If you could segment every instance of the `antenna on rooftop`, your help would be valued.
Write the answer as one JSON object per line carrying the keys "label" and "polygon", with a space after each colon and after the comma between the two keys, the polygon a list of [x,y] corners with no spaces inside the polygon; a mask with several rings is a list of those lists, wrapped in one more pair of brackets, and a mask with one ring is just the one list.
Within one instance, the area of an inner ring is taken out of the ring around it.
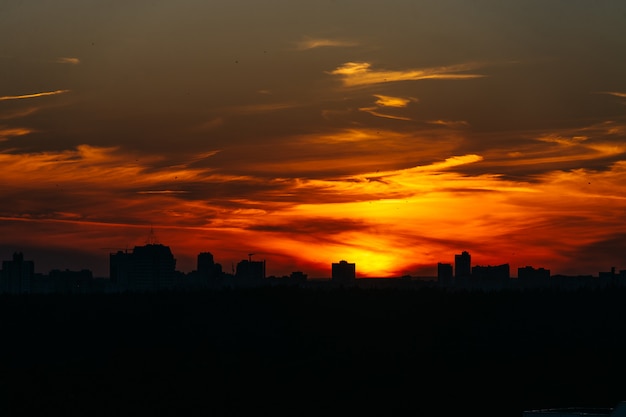
{"label": "antenna on rooftop", "polygon": [[154,231],[153,227],[151,225],[150,231],[149,238],[148,236],[147,244],[154,245],[159,243]]}

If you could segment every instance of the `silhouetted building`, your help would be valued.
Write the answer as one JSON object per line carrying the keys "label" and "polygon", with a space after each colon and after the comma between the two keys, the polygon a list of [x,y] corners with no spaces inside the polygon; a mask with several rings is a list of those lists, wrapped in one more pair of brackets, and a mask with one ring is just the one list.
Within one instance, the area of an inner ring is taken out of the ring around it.
{"label": "silhouetted building", "polygon": [[455,254],[455,263],[454,274],[455,278],[468,278],[471,274],[471,255],[466,251],[464,251],[460,254]]}
{"label": "silhouetted building", "polygon": [[438,263],[437,272],[437,277],[439,285],[449,285],[452,283],[453,273],[453,268],[451,264],[442,263]]}
{"label": "silhouetted building", "polygon": [[131,288],[141,291],[146,291],[168,289],[174,287],[175,281],[175,271],[176,261],[169,247],[161,244],[149,244],[144,246],[136,246],[133,251],[132,256],[132,268],[130,278],[130,284]]}
{"label": "silhouetted building", "polygon": [[339,263],[332,263],[332,273],[331,277],[332,281],[337,283],[344,284],[353,283],[356,278],[356,268],[355,263],[349,263],[342,259]]}
{"label": "silhouetted building", "polygon": [[78,271],[72,271],[67,269],[63,271],[59,270],[51,270],[48,276],[48,280],[51,291],[55,293],[74,294],[83,294],[93,292],[93,284],[94,284],[92,271],[86,269]]}
{"label": "silhouetted building", "polygon": [[109,275],[111,283],[121,288],[128,289],[130,276],[132,269],[132,253],[119,251],[116,253],[111,253],[109,256],[109,263],[110,275]]}
{"label": "silhouetted building", "polygon": [[13,254],[13,259],[9,261],[3,261],[2,266],[2,270],[0,276],[0,291],[4,293],[17,294],[27,293],[31,292],[31,282],[34,275],[34,261],[25,261],[22,253],[16,253]]}
{"label": "silhouetted building", "polygon": [[289,279],[294,282],[301,283],[307,282],[306,281],[308,276],[307,274],[300,271],[295,271],[290,274]]}
{"label": "silhouetted building", "polygon": [[208,276],[213,273],[213,268],[215,264],[213,255],[209,252],[203,252],[198,254],[197,259],[197,269],[198,273],[202,275]]}
{"label": "silhouetted building", "polygon": [[199,277],[207,279],[215,278],[220,276],[222,272],[222,268],[220,264],[215,263],[213,255],[209,252],[204,252],[197,255],[197,272]]}
{"label": "silhouetted building", "polygon": [[251,280],[259,280],[265,278],[265,261],[260,261],[242,260],[237,264],[235,276],[240,279]]}
{"label": "silhouetted building", "polygon": [[518,279],[528,281],[535,281],[548,280],[550,277],[550,270],[545,269],[541,268],[536,269],[531,266],[527,266],[523,267],[518,267]]}
{"label": "silhouetted building", "polygon": [[503,265],[491,266],[476,266],[472,267],[472,279],[480,281],[504,281],[510,279],[510,268],[508,264],[501,264]]}
{"label": "silhouetted building", "polygon": [[148,291],[155,291],[174,288],[176,272],[176,261],[169,247],[161,244],[148,244],[144,246],[136,246],[131,253],[122,252],[120,251],[115,254],[110,254],[110,278],[113,283],[117,284],[118,288],[125,290]]}

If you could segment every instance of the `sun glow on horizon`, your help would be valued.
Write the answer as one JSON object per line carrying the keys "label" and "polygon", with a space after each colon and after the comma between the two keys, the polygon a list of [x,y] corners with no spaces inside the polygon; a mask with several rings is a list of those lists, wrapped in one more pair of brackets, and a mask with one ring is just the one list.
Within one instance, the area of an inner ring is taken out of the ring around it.
{"label": "sun glow on horizon", "polygon": [[[617,163],[608,172],[553,172],[535,183],[507,180],[497,175],[480,174],[470,175],[457,172],[459,168],[483,163],[484,157],[473,154],[454,156],[438,162],[403,169],[373,172],[331,179],[281,179],[268,183],[275,189],[255,192],[244,198],[227,198],[207,200],[200,187],[219,187],[227,181],[244,186],[251,180],[254,188],[261,183],[251,177],[218,174],[209,170],[187,170],[183,168],[150,169],[129,161],[127,167],[119,163],[126,160],[111,156],[116,150],[79,147],[76,153],[43,154],[30,157],[4,155],[2,160],[23,178],[31,178],[28,185],[34,193],[45,193],[50,181],[43,180],[54,167],[60,187],[53,192],[62,204],[54,212],[36,204],[24,205],[19,216],[5,209],[0,215],[12,229],[19,230],[30,222],[41,223],[49,233],[75,225],[79,230],[94,229],[87,237],[100,240],[102,246],[116,246],[116,235],[106,236],[113,230],[140,230],[148,222],[163,230],[163,242],[172,242],[173,250],[182,249],[187,271],[193,269],[193,252],[212,251],[225,258],[226,263],[234,263],[246,253],[266,253],[270,272],[274,262],[300,269],[312,268],[311,275],[328,276],[330,263],[344,259],[357,264],[357,275],[365,277],[387,277],[405,275],[424,267],[448,260],[457,250],[470,248],[480,260],[509,262],[517,247],[528,246],[534,233],[546,236],[543,242],[534,242],[533,257],[544,266],[552,259],[559,259],[558,248],[574,249],[563,230],[580,234],[579,245],[593,245],[602,235],[590,235],[583,240],[584,223],[566,220],[578,217],[616,226],[610,214],[595,212],[597,205],[609,199],[617,210],[626,209],[626,199],[619,193],[626,181],[625,163]],[[95,193],[126,194],[123,199],[116,197],[106,202],[102,198],[87,202]],[[109,179],[132,175],[140,175],[141,180],[110,184]],[[79,207],[72,203],[78,191],[84,196]],[[272,196],[288,196],[287,202],[271,201]],[[595,186],[581,189],[582,180]],[[4,178],[5,186],[18,179]],[[626,226],[615,229],[626,234]],[[148,158],[147,163],[159,162]]]}

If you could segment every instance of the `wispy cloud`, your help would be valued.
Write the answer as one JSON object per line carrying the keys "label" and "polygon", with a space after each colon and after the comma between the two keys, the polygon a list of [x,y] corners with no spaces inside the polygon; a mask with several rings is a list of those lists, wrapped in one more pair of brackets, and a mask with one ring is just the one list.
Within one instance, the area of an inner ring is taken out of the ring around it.
{"label": "wispy cloud", "polygon": [[584,136],[580,135],[577,136],[565,137],[557,135],[548,135],[540,137],[536,139],[543,142],[556,143],[561,145],[570,146],[578,145],[588,140],[589,138],[588,136]]}
{"label": "wispy cloud", "polygon": [[483,160],[482,156],[474,154],[466,154],[468,155],[453,156],[448,158],[441,162],[437,162],[424,167],[420,167],[414,168],[419,170],[436,171],[473,163],[479,162]]}
{"label": "wispy cloud", "polygon": [[532,131],[524,134],[516,140],[509,140],[502,142],[503,146],[491,146],[482,150],[486,160],[481,166],[495,172],[501,172],[505,175],[514,174],[521,177],[528,176],[535,178],[540,173],[549,172],[557,170],[570,170],[585,166],[597,169],[605,169],[609,164],[619,160],[623,160],[626,153],[626,146],[623,139],[626,134],[626,125],[622,122],[607,121],[583,127],[556,130],[551,132],[538,132]]}
{"label": "wispy cloud", "polygon": [[199,125],[194,127],[193,130],[202,131],[210,131],[215,129],[223,125],[224,123],[224,118],[222,117],[217,117],[203,123]]}
{"label": "wispy cloud", "polygon": [[189,191],[179,190],[147,190],[143,191],[139,191],[136,193],[141,194],[162,194],[166,195],[185,194],[189,193]]}
{"label": "wispy cloud", "polygon": [[0,126],[0,142],[6,141],[12,137],[23,136],[32,133],[33,131],[32,129],[24,128],[9,128]]}
{"label": "wispy cloud", "polygon": [[14,110],[15,111],[11,111],[4,113],[0,113],[0,119],[2,120],[6,120],[20,118],[28,116],[35,113],[41,109],[38,107],[30,107],[30,108]]}
{"label": "wispy cloud", "polygon": [[61,57],[54,61],[57,63],[62,64],[67,64],[76,65],[81,63],[80,59],[75,57]]}
{"label": "wispy cloud", "polygon": [[71,90],[56,90],[54,91],[42,92],[22,95],[10,96],[0,96],[0,101],[12,100],[27,99],[62,94],[67,93]]}
{"label": "wispy cloud", "polygon": [[621,98],[626,98],[626,93],[622,92],[616,92],[607,91],[603,92],[599,92],[599,94],[603,94],[610,95]]}
{"label": "wispy cloud", "polygon": [[299,50],[307,50],[326,47],[351,47],[358,46],[358,43],[353,41],[347,40],[338,39],[322,38],[306,38],[296,43],[296,48]]}
{"label": "wispy cloud", "polygon": [[432,120],[425,122],[429,124],[437,125],[454,128],[464,127],[469,126],[469,122],[461,120],[457,121],[451,120],[442,120],[438,119],[440,120]]}
{"label": "wispy cloud", "polygon": [[340,76],[345,86],[359,86],[402,81],[410,81],[426,79],[448,79],[455,80],[480,78],[485,76],[480,74],[464,73],[464,72],[476,69],[480,66],[476,64],[461,64],[448,66],[419,69],[395,70],[376,70],[372,69],[372,64],[365,62],[347,62],[328,73],[333,75]]}
{"label": "wispy cloud", "polygon": [[[221,175],[211,169],[154,168],[163,156],[138,159],[120,149],[82,146],[70,151],[21,154],[0,154],[0,164],[5,168],[0,179],[0,196],[13,204],[0,207],[0,217],[10,235],[25,243],[49,239],[61,242],[72,240],[76,246],[117,246],[114,239],[130,239],[154,221],[161,237],[179,253],[197,254],[200,249],[215,244],[217,259],[238,259],[242,247],[254,253],[260,245],[276,254],[268,256],[268,265],[277,266],[281,258],[290,258],[308,272],[326,270],[329,262],[340,255],[358,264],[361,275],[394,275],[412,268],[413,258],[432,265],[458,250],[460,242],[485,263],[508,258],[513,251],[523,247],[532,248],[534,261],[555,269],[564,264],[563,251],[575,252],[611,235],[606,232],[625,234],[626,228],[619,215],[625,208],[626,163],[617,163],[605,171],[582,170],[554,171],[537,176],[532,182],[514,181],[497,174],[466,174],[459,168],[472,164],[484,164],[482,155],[466,153],[444,159],[420,157],[411,168],[369,170],[341,176],[321,175],[314,177],[240,177]],[[30,222],[46,225],[33,234],[24,233],[24,224]],[[559,144],[537,141],[537,145],[563,147]],[[210,158],[214,150],[196,156]],[[320,258],[323,265],[306,264]],[[95,238],[110,243],[93,245]],[[581,235],[581,239],[571,241],[571,235]],[[195,260],[189,255],[189,270]],[[548,236],[538,243],[536,236]]]}
{"label": "wispy cloud", "polygon": [[418,99],[410,98],[396,97],[384,95],[374,95],[377,99],[375,102],[376,106],[358,108],[359,110],[370,114],[377,117],[399,120],[408,121],[413,120],[409,117],[400,115],[395,115],[381,112],[380,109],[384,107],[399,108],[405,108],[412,102],[416,102]]}
{"label": "wispy cloud", "polygon": [[403,116],[392,115],[390,114],[382,113],[378,111],[378,107],[366,107],[362,108],[359,108],[359,110],[370,114],[374,116],[384,118],[398,120],[408,121],[412,120],[411,118]]}
{"label": "wispy cloud", "polygon": [[240,114],[248,114],[265,113],[289,109],[302,106],[302,103],[288,102],[277,102],[275,103],[255,104],[238,106],[234,107],[227,108],[227,110],[231,110],[235,113]]}
{"label": "wispy cloud", "polygon": [[376,102],[377,105],[385,107],[407,107],[409,103],[418,101],[414,98],[407,98],[397,97],[382,95],[373,95],[379,99]]}

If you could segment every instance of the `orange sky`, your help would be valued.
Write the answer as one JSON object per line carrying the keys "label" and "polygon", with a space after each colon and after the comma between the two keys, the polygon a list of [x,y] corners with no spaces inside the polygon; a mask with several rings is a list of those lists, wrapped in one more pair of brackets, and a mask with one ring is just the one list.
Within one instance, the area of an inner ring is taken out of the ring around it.
{"label": "orange sky", "polygon": [[113,2],[105,8],[94,1],[38,1],[0,6],[0,36],[11,41],[0,44],[0,257],[7,260],[16,249],[35,261],[35,271],[90,268],[99,276],[108,276],[108,249],[145,245],[152,227],[160,242],[171,247],[181,271],[192,271],[198,252],[210,251],[226,270],[249,255],[267,261],[267,274],[280,276],[300,269],[313,277],[329,277],[331,263],[344,259],[357,264],[357,276],[434,275],[437,262],[453,262],[455,252],[470,251],[474,265],[509,263],[515,276],[517,267],[531,265],[566,274],[590,274],[626,266],[626,55],[626,5],[616,2],[556,1],[552,2],[464,1],[415,2],[333,1],[326,2],[162,1]]}

